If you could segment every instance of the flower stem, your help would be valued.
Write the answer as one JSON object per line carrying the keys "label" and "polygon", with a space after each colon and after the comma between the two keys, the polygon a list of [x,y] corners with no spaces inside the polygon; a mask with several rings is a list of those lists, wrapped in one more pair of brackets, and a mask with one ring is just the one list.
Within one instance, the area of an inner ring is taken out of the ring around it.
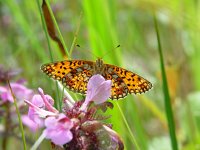
{"label": "flower stem", "polygon": [[[6,104],[6,109],[5,124],[5,133],[9,133],[10,123],[10,104],[8,101]],[[2,149],[5,150],[7,149],[7,136],[4,136],[3,140],[2,141]]]}
{"label": "flower stem", "polygon": [[31,148],[30,150],[36,150],[44,139],[45,137],[44,131],[41,135]]}
{"label": "flower stem", "polygon": [[18,117],[19,124],[21,132],[23,144],[24,150],[26,150],[26,141],[24,132],[23,127],[23,126],[20,113],[18,108],[16,98],[12,90],[9,80],[7,80],[7,82],[9,86],[9,88],[11,92],[14,102],[15,108],[16,108],[16,112]]}

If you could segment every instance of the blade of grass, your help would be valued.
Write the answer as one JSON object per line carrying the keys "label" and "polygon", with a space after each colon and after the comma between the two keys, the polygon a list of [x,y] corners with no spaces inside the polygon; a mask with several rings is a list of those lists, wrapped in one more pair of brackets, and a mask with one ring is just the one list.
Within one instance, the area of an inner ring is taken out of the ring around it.
{"label": "blade of grass", "polygon": [[175,125],[172,109],[170,99],[169,92],[168,88],[166,75],[165,71],[164,60],[162,52],[161,42],[160,41],[160,37],[159,33],[157,20],[155,14],[154,15],[154,25],[156,33],[158,45],[158,51],[160,58],[160,64],[162,76],[163,85],[163,89],[165,104],[165,109],[167,117],[169,130],[170,134],[171,143],[173,150],[178,150],[178,148],[176,136],[175,129]]}
{"label": "blade of grass", "polygon": [[53,62],[53,56],[51,51],[52,51],[50,43],[50,39],[48,35],[47,26],[46,28],[45,20],[44,16],[42,12],[42,8],[41,8],[39,0],[37,0],[37,4],[41,18],[42,24],[42,26],[44,30],[46,39],[47,39],[48,50],[49,52],[51,61]]}
{"label": "blade of grass", "polygon": [[43,0],[42,5],[42,11],[44,18],[45,23],[48,33],[48,34],[52,41],[53,40],[58,45],[60,52],[64,58],[68,58],[68,56],[67,56],[63,45],[60,39],[57,35],[55,28],[55,26],[53,22],[53,20],[50,13],[49,8],[48,8],[45,0]]}
{"label": "blade of grass", "polygon": [[9,88],[11,92],[14,102],[15,108],[16,108],[16,112],[18,117],[19,124],[22,137],[23,144],[24,150],[26,150],[26,141],[24,132],[23,127],[23,126],[20,113],[18,108],[16,98],[12,90],[9,80],[7,80],[7,82],[9,86]]}
{"label": "blade of grass", "polygon": [[[48,35],[47,27],[46,26],[44,16],[42,12],[41,6],[40,5],[39,0],[37,0],[37,3],[41,18],[42,22],[42,24],[45,34],[46,40],[47,38],[47,43],[50,56],[51,61],[53,62],[53,58],[52,51],[50,43],[50,39]],[[58,96],[60,95],[59,92],[58,84],[56,81],[55,85],[56,83],[56,98],[57,96],[55,106],[58,110],[61,110],[62,102],[61,98]]]}
{"label": "blade of grass", "polygon": [[69,54],[68,50],[66,46],[62,35],[56,20],[54,16],[53,12],[49,4],[48,0],[45,1],[48,8],[51,16],[54,24],[57,31],[62,44],[63,44],[63,46],[68,57],[68,58],[72,58],[71,57]]}

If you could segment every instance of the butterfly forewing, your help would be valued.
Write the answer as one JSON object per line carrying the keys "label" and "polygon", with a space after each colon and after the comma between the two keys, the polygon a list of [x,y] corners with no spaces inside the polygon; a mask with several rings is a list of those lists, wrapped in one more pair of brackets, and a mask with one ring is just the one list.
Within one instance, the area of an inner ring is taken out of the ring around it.
{"label": "butterfly forewing", "polygon": [[147,91],[152,88],[152,84],[147,80],[140,76],[132,72],[122,68],[112,65],[106,64],[107,66],[107,68],[112,68],[113,72],[114,72],[119,76],[117,77],[122,78],[117,80],[118,82],[119,80],[123,81],[123,85],[124,83],[128,89],[128,93],[132,94],[132,93],[136,94],[139,93],[143,93]]}
{"label": "butterfly forewing", "polygon": [[75,60],[69,60],[71,61],[65,60],[67,61],[63,61],[52,63],[42,65],[41,70],[49,76],[54,79],[62,82],[62,84],[72,91],[80,93],[85,94],[87,90],[87,84],[89,80],[93,73],[92,72],[94,64],[95,63],[91,61]]}

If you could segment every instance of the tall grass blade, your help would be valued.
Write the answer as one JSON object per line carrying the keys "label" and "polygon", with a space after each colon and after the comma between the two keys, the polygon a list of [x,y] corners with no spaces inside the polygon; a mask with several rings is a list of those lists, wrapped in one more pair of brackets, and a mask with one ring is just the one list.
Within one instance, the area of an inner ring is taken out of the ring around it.
{"label": "tall grass blade", "polygon": [[68,59],[70,57],[69,54],[68,50],[65,43],[62,35],[56,20],[54,16],[53,12],[49,4],[48,0],[47,1],[43,0],[45,1],[48,8],[49,12],[51,16],[51,20],[52,19],[56,29],[58,33],[60,39],[65,51],[67,56],[68,56]]}
{"label": "tall grass blade", "polygon": [[168,122],[168,126],[170,134],[171,142],[173,150],[178,150],[178,148],[176,136],[175,129],[175,125],[172,109],[170,99],[168,87],[166,75],[165,71],[164,60],[162,52],[162,49],[160,39],[159,33],[157,20],[154,14],[154,24],[157,37],[158,46],[158,50],[160,58],[160,64],[162,76],[163,88],[165,104],[165,109]]}

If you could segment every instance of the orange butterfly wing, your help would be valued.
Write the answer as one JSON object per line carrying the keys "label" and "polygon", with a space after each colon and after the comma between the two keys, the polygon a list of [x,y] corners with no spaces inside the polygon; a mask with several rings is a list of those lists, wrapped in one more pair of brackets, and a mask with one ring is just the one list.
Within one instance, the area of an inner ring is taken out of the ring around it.
{"label": "orange butterfly wing", "polygon": [[67,60],[63,61],[45,64],[41,66],[41,70],[45,73],[50,77],[54,79],[62,82],[62,84],[72,91],[84,94],[86,94],[87,88],[87,84],[89,80],[89,79],[92,75],[93,74],[94,62],[90,61],[80,60]]}
{"label": "orange butterfly wing", "polygon": [[147,80],[140,76],[132,72],[127,70],[113,65],[107,64],[105,64],[106,67],[105,76],[104,76],[107,80],[110,79],[112,80],[113,84],[112,83],[111,99],[117,99],[125,97],[128,93],[132,94],[132,93],[136,94],[139,93],[143,93],[147,91],[152,88],[152,84]]}

